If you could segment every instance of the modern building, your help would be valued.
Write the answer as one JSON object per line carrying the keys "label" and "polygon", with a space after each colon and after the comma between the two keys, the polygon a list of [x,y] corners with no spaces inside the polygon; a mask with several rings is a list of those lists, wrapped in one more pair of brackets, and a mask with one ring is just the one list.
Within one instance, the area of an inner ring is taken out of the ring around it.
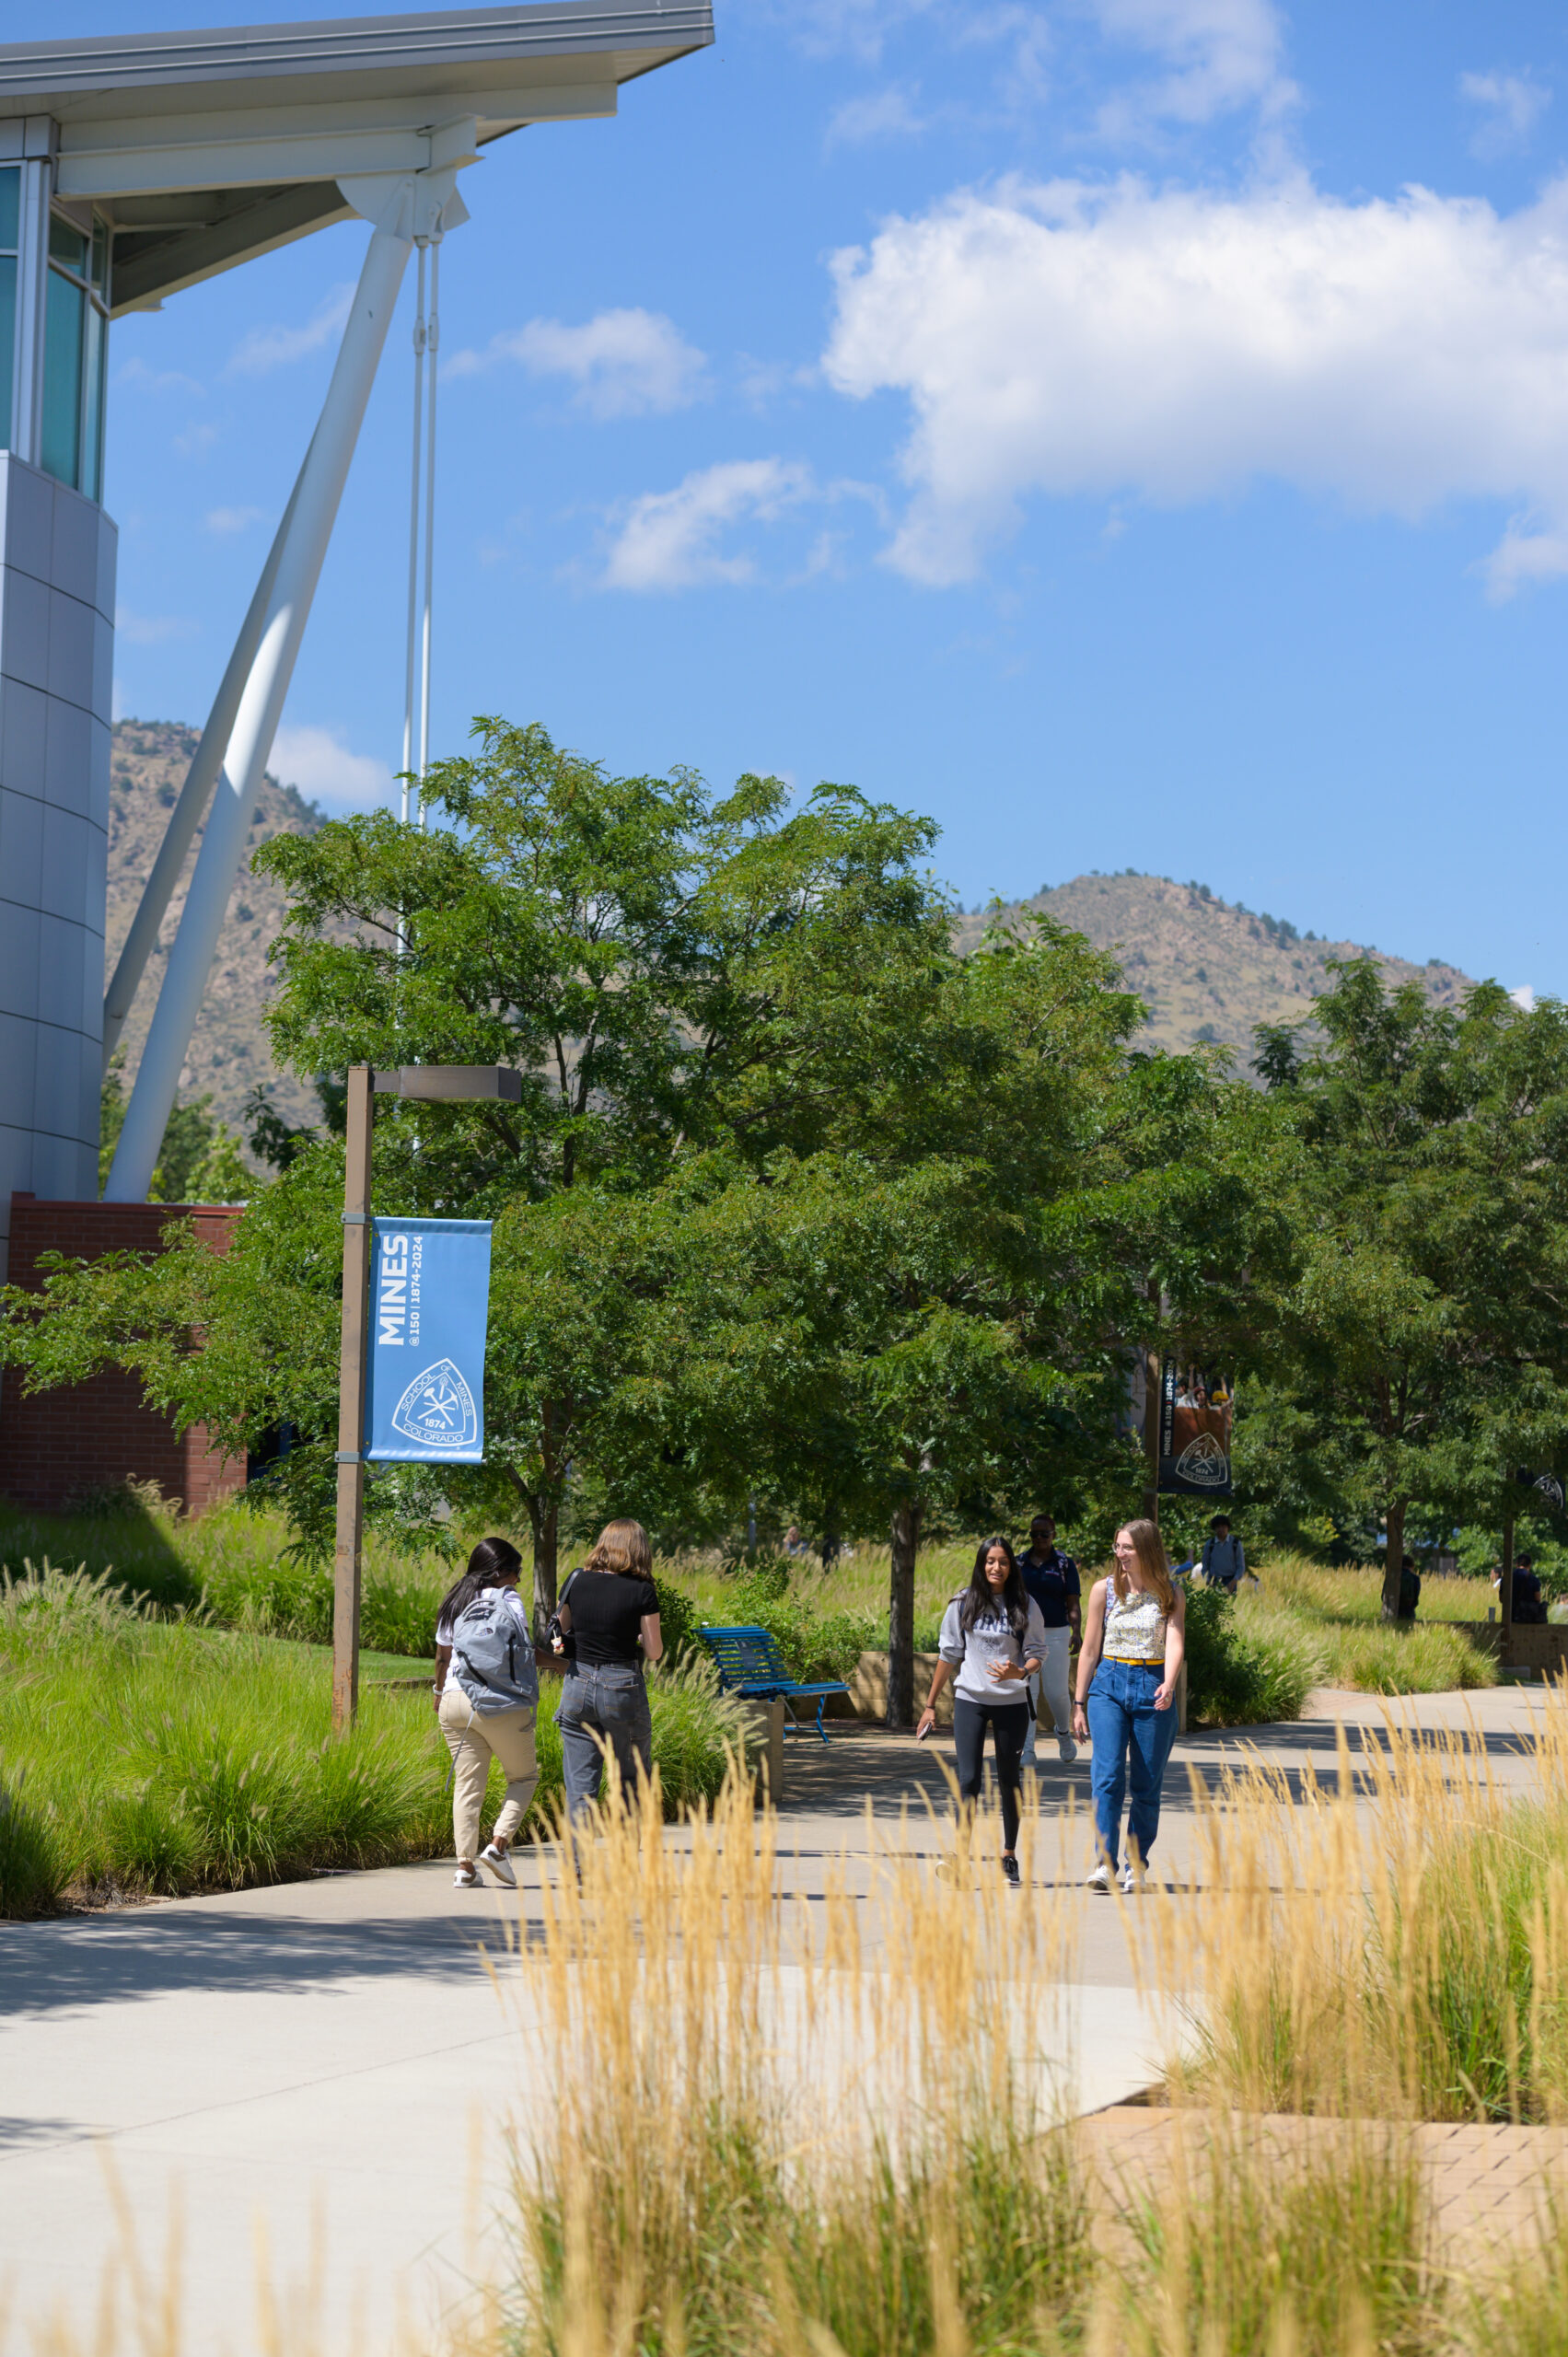
{"label": "modern building", "polygon": [[110,1192],[126,1202],[144,1199],[405,263],[467,217],[456,180],[496,140],[524,127],[615,114],[621,85],[713,41],[709,0],[555,0],[552,6],[431,9],[397,17],[0,46],[0,1275],[4,1275],[13,1190],[49,1200],[96,1200],[99,1093],[105,1039],[103,965],[116,532],[101,504],[111,321],[331,224],[363,217],[369,226],[365,270],[324,411],[215,703],[203,745],[117,977],[109,1028],[117,1035],[194,831],[205,820],[202,854],[169,960]]}

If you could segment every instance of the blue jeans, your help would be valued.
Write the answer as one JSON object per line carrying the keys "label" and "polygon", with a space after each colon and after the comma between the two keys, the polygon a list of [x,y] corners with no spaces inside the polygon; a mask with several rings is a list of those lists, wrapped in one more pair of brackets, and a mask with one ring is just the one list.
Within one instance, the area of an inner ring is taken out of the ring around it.
{"label": "blue jeans", "polygon": [[641,1670],[630,1666],[576,1666],[566,1678],[554,1721],[561,1731],[568,1817],[582,1817],[599,1797],[604,1754],[612,1753],[618,1764],[623,1791],[629,1798],[635,1791],[639,1767],[645,1775],[652,1774],[651,1713]]}
{"label": "blue jeans", "polygon": [[1177,1724],[1176,1701],[1163,1713],[1154,1710],[1154,1697],[1163,1677],[1163,1666],[1144,1666],[1102,1659],[1096,1670],[1086,1705],[1093,1748],[1091,1780],[1098,1856],[1114,1868],[1118,1864],[1121,1817],[1130,1775],[1132,1798],[1128,1819],[1128,1853],[1138,1863],[1146,1864],[1157,1832],[1163,1779]]}

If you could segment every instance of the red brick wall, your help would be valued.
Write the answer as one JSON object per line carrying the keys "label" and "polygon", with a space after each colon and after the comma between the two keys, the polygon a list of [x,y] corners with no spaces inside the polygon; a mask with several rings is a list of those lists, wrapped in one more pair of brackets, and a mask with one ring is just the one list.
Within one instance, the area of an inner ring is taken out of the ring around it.
{"label": "red brick wall", "polygon": [[[193,1515],[245,1484],[245,1458],[224,1462],[200,1425],[177,1439],[171,1419],[147,1405],[136,1377],[114,1368],[81,1385],[25,1399],[16,1369],[0,1374],[0,1492],[25,1506],[56,1512],[85,1492],[130,1478],[153,1480]],[[163,1229],[174,1216],[187,1216],[218,1250],[226,1250],[240,1212],[237,1208],[41,1201],[17,1191],[11,1198],[9,1282],[31,1290],[41,1290],[39,1257],[52,1250],[86,1260],[124,1248],[157,1251]]]}

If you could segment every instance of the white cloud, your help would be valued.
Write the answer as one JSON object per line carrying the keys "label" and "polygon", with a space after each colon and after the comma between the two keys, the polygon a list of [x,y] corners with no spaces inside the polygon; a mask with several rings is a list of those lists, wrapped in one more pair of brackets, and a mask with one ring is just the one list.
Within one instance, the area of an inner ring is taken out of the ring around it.
{"label": "white cloud", "polygon": [[1461,74],[1458,87],[1462,98],[1483,111],[1470,143],[1473,154],[1491,160],[1511,150],[1528,146],[1537,122],[1551,101],[1551,89],[1535,81],[1527,69],[1522,75],[1500,71]]}
{"label": "white cloud", "polygon": [[231,536],[245,532],[255,523],[266,520],[267,510],[253,506],[218,507],[207,511],[204,520],[206,529],[219,536]]}
{"label": "white cloud", "polygon": [[219,438],[218,428],[207,421],[192,424],[173,437],[172,446],[177,454],[184,459],[202,460]]}
{"label": "white cloud", "polygon": [[914,496],[888,556],[911,577],[937,585],[972,576],[987,540],[1012,528],[1029,493],[1193,503],[1270,476],[1365,509],[1415,519],[1456,496],[1506,501],[1518,511],[1487,567],[1493,593],[1568,571],[1568,445],[1560,425],[1568,387],[1568,180],[1503,218],[1485,203],[1409,189],[1397,201],[1338,202],[1299,180],[1237,197],[1122,180],[1109,186],[1005,184],[989,194],[963,191],[919,218],[893,218],[871,245],[835,257],[839,307],[823,363],[830,382],[850,397],[902,389],[914,414],[901,465]]}
{"label": "white cloud", "polygon": [[116,610],[115,626],[117,636],[127,644],[138,645],[155,645],[198,635],[201,626],[196,621],[186,617],[145,615],[121,605]]}
{"label": "white cloud", "polygon": [[599,579],[602,586],[644,592],[670,590],[719,582],[741,584],[756,577],[755,562],[745,552],[724,554],[718,543],[725,528],[744,522],[772,522],[812,495],[815,487],[807,467],[770,457],[761,460],[724,462],[690,474],[672,491],[643,494],[627,507]]}
{"label": "white cloud", "polygon": [[502,359],[514,360],[534,377],[563,377],[572,382],[579,404],[599,419],[675,410],[691,404],[706,391],[704,354],[685,341],[669,318],[637,308],[605,310],[579,327],[551,319],[538,319],[494,337],[483,354],[465,350],[455,354],[443,374],[455,377],[474,374]]}
{"label": "white cloud", "polygon": [[889,86],[882,90],[842,102],[830,118],[827,135],[829,144],[863,145],[885,138],[917,135],[927,127],[925,119],[919,114],[908,90],[900,86]]}
{"label": "white cloud", "polygon": [[134,356],[115,371],[113,380],[116,390],[134,389],[157,396],[173,393],[204,398],[206,389],[196,379],[180,371],[155,371],[141,356]]}
{"label": "white cloud", "polygon": [[1524,1012],[1528,1013],[1534,1010],[1538,1000],[1533,986],[1523,984],[1510,991],[1507,994],[1511,1001]]}
{"label": "white cloud", "polygon": [[226,375],[258,375],[292,364],[319,351],[340,335],[352,306],[354,286],[344,282],[325,296],[308,323],[294,328],[279,324],[251,329],[240,342],[226,366]]}
{"label": "white cloud", "polygon": [[849,54],[869,64],[879,59],[889,35],[914,17],[941,12],[941,0],[761,0],[761,13],[785,24],[794,41],[808,53],[819,56]]}
{"label": "white cloud", "polygon": [[366,809],[391,803],[394,777],[388,762],[351,750],[343,728],[311,725],[284,726],[276,731],[270,766],[282,782],[295,785],[307,798],[321,801],[333,810]]}
{"label": "white cloud", "polygon": [[1115,41],[1142,48],[1164,59],[1171,69],[1164,77],[1112,99],[1101,112],[1100,128],[1110,136],[1134,135],[1148,118],[1195,125],[1244,107],[1260,106],[1267,116],[1277,116],[1294,103],[1297,94],[1283,72],[1283,22],[1272,0],[1092,0],[1102,31]]}

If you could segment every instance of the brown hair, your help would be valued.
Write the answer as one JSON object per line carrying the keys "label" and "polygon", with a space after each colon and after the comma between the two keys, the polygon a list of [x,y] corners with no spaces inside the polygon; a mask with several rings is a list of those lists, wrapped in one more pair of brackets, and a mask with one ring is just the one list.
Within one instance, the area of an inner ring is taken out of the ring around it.
{"label": "brown hair", "polygon": [[652,1575],[652,1550],[648,1535],[639,1522],[623,1517],[606,1526],[584,1565],[584,1571],[649,1579]]}
{"label": "brown hair", "polygon": [[[1141,1517],[1119,1527],[1132,1540],[1141,1572],[1150,1590],[1156,1595],[1163,1613],[1169,1614],[1174,1608],[1175,1591],[1167,1559],[1156,1523]],[[1112,1581],[1118,1602],[1124,1603],[1131,1587],[1118,1560],[1113,1557]]]}

